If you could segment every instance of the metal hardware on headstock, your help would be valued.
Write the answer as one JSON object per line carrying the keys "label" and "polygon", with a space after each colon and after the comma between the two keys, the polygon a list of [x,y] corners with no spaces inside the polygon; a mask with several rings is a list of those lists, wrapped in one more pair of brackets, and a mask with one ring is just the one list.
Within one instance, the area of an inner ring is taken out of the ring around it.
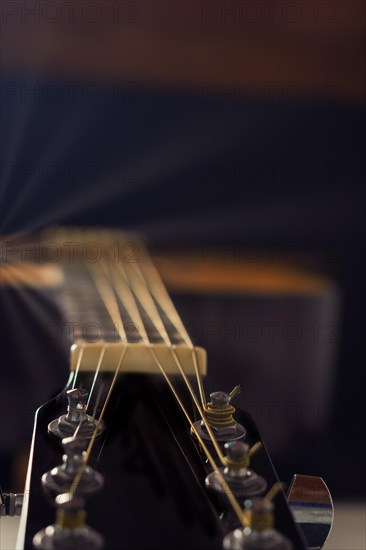
{"label": "metal hardware on headstock", "polygon": [[[89,439],[92,437],[97,425],[97,421],[94,417],[87,414],[88,391],[80,388],[75,388],[67,391],[68,405],[67,414],[63,415],[58,418],[51,421],[48,427],[48,431],[54,435],[62,439],[75,435],[76,429],[78,437],[85,439]],[[104,429],[104,426],[101,422],[98,427],[97,435],[100,435]]]}
{"label": "metal hardware on headstock", "polygon": [[55,502],[57,509],[56,518],[56,522],[37,533],[33,539],[33,544],[35,548],[42,550],[69,550],[73,549],[84,550],[100,550],[104,545],[103,537],[98,533],[85,523],[86,519],[86,513],[84,509],[84,502],[82,498],[75,497],[68,493],[65,493],[56,498]]}
{"label": "metal hardware on headstock", "polygon": [[274,512],[273,514],[274,504],[269,500],[265,498],[252,501],[248,501],[244,513],[247,525],[245,528],[239,528],[229,533],[224,537],[223,546],[224,550],[291,550],[293,546],[290,540],[274,528]]}
{"label": "metal hardware on headstock", "polygon": [[[63,458],[63,463],[49,471],[42,476],[42,483],[46,493],[54,499],[59,495],[69,491],[83,464],[85,454],[86,440],[78,437],[72,437],[61,440],[65,451]],[[102,475],[89,466],[86,466],[78,483],[76,491],[77,495],[86,496],[93,494],[103,486],[104,480]]]}
{"label": "metal hardware on headstock", "polygon": [[20,516],[21,514],[24,498],[24,493],[3,493],[0,487],[0,517],[5,516]]}
{"label": "metal hardware on headstock", "polygon": [[[210,394],[211,401],[207,403],[204,411],[206,419],[213,431],[218,442],[226,442],[229,440],[235,440],[243,438],[246,433],[246,429],[234,420],[235,407],[231,405],[231,401],[240,391],[240,386],[236,386],[230,394],[222,391],[214,392]],[[211,438],[206,428],[203,421],[197,421],[194,425],[200,436],[210,442]],[[190,433],[194,434],[193,429]]]}
{"label": "metal hardware on headstock", "polygon": [[[249,469],[250,457],[249,446],[241,441],[229,441],[224,446],[227,454],[226,458],[228,466],[219,468],[228,486],[234,495],[239,499],[256,497],[263,493],[267,487],[267,483],[265,479]],[[223,494],[224,489],[216,471],[207,475],[205,482],[207,488]]]}

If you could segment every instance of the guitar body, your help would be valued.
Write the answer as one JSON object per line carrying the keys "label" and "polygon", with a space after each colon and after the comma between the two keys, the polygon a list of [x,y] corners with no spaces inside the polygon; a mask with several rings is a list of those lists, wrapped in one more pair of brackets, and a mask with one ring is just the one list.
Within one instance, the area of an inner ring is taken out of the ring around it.
{"label": "guitar body", "polygon": [[[221,550],[223,537],[235,522],[225,498],[209,492],[205,489],[205,478],[211,470],[199,445],[190,433],[189,426],[164,380],[155,375],[121,375],[114,389],[105,419],[106,431],[97,439],[89,464],[104,476],[105,486],[87,502],[88,524],[103,535],[106,549],[150,550],[164,547],[177,549],[198,548],[213,550]],[[24,534],[24,548],[31,550],[34,534],[55,521],[55,510],[39,482],[43,474],[61,463],[62,451],[59,440],[48,433],[48,423],[65,412],[67,403],[65,391],[37,411],[32,449],[32,460],[27,490],[28,508]],[[277,528],[292,541],[294,550],[304,550],[304,545],[282,492],[276,496],[275,519]],[[265,478],[269,487],[279,480],[264,445],[252,460],[251,467]],[[246,441],[251,445],[261,440],[257,427],[249,415],[238,410],[235,418],[247,428]],[[100,378],[94,393],[103,402],[104,395],[111,382],[111,375],[105,372]],[[92,374],[81,373],[78,386],[90,387]],[[189,397],[184,401],[187,408],[194,416],[194,407]],[[175,381],[176,386],[184,395],[185,389],[180,381]]]}

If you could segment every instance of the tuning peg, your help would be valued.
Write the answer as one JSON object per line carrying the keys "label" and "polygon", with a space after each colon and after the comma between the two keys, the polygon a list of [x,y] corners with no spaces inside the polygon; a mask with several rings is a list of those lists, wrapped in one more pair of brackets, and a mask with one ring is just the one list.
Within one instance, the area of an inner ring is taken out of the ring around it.
{"label": "tuning peg", "polygon": [[261,498],[254,501],[247,501],[244,516],[245,528],[238,528],[224,536],[223,545],[224,550],[259,550],[292,550],[293,546],[291,541],[274,528],[274,507],[272,502],[265,498]]}
{"label": "tuning peg", "polygon": [[210,393],[210,398],[213,408],[218,409],[220,410],[225,409],[230,406],[229,405],[231,400],[231,396],[227,393],[222,391],[216,391],[218,392],[214,392]]}
{"label": "tuning peg", "polygon": [[[65,451],[62,464],[45,473],[42,477],[42,484],[45,492],[53,498],[70,490],[75,479],[84,463],[86,440],[78,437],[70,437],[62,440],[62,444]],[[104,485],[104,480],[102,475],[89,466],[85,466],[78,482],[76,492],[78,495],[87,496],[91,495],[100,489]]]}
{"label": "tuning peg", "polygon": [[96,430],[96,435],[100,435],[104,429],[104,422],[98,422],[94,417],[87,414],[88,393],[87,390],[80,388],[74,388],[66,392],[68,401],[67,413],[52,421],[48,426],[48,431],[54,435],[62,439],[71,436],[76,435],[80,438],[86,439],[90,439]]}
{"label": "tuning peg", "polygon": [[231,441],[226,443],[225,443],[224,447],[227,453],[227,457],[233,465],[240,464],[244,462],[247,466],[249,463],[249,445],[246,444],[240,441]]}
{"label": "tuning peg", "polygon": [[206,487],[220,493],[226,492],[221,483],[221,476],[224,478],[228,486],[234,495],[239,499],[253,498],[263,494],[266,489],[267,484],[264,478],[256,474],[253,470],[249,469],[250,459],[250,447],[240,440],[227,442],[224,446],[226,453],[226,466],[221,468],[219,475],[215,470],[207,476],[205,481]]}
{"label": "tuning peg", "polygon": [[[243,438],[246,433],[245,427],[236,422],[234,418],[235,408],[230,402],[237,396],[240,391],[240,386],[236,386],[230,394],[222,391],[218,391],[210,393],[210,401],[206,405],[204,412],[206,419],[212,430],[218,442],[224,442],[230,440],[235,440]],[[211,439],[203,421],[198,421],[193,425],[203,439],[207,440]],[[192,428],[191,432],[194,436],[194,431]]]}
{"label": "tuning peg", "polygon": [[35,548],[42,550],[67,550],[80,548],[84,548],[90,550],[100,550],[104,545],[104,541],[100,534],[95,531],[86,524],[86,513],[84,509],[84,500],[69,493],[65,493],[58,496],[55,502],[57,510],[56,517],[56,522],[37,533],[33,539],[33,544]]}

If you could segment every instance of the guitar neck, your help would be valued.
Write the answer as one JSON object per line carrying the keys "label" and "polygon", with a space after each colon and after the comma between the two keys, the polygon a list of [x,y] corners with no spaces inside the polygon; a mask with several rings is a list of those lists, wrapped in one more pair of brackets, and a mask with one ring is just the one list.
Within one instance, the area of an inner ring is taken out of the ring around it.
{"label": "guitar neck", "polygon": [[[206,375],[206,353],[203,348],[194,347],[172,302],[142,242],[135,235],[114,231],[81,231],[76,229],[60,230],[44,233],[42,246],[47,247],[51,241],[59,252],[60,260],[58,264],[63,282],[59,303],[64,316],[67,335],[71,345],[70,370],[94,370],[102,351],[106,351],[100,370],[113,372],[123,349],[127,350],[124,366],[124,372],[159,374],[158,369],[149,352],[150,345],[165,365],[168,373],[174,373],[177,368],[170,352],[171,346],[175,347],[187,375],[195,375],[192,353],[194,349],[201,375]],[[82,352],[82,361],[78,361]]]}

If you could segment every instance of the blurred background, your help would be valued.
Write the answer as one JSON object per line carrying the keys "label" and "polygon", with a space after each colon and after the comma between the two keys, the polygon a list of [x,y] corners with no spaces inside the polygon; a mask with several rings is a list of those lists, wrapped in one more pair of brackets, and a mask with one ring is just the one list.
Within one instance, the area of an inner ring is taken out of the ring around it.
{"label": "blurred background", "polygon": [[[238,404],[252,413],[260,427],[281,479],[289,480],[295,471],[324,476],[335,498],[355,502],[364,496],[364,322],[365,76],[365,4],[356,0],[238,1],[108,1],[1,1],[1,156],[0,227],[3,237],[26,234],[53,225],[108,226],[136,230],[143,235],[194,341],[208,348],[210,389],[229,390],[240,381],[243,390]],[[1,484],[5,489],[20,489],[35,409],[63,386],[68,375],[65,356],[43,368],[27,353],[21,356],[11,316],[20,295],[2,284],[2,349],[9,349],[0,374],[0,428]],[[31,326],[33,303],[22,306]]]}

